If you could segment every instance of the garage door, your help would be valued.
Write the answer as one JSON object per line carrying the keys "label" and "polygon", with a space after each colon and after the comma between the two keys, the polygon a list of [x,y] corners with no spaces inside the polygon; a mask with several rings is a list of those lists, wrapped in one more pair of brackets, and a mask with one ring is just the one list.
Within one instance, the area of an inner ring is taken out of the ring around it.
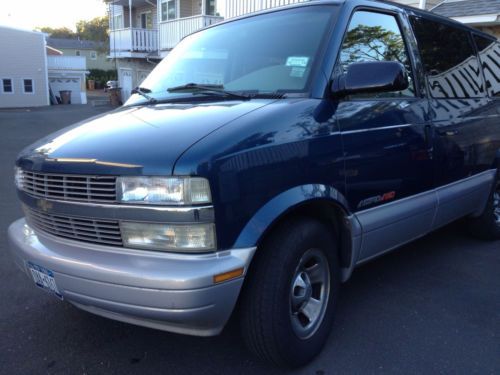
{"label": "garage door", "polygon": [[62,78],[50,77],[49,82],[50,80],[50,87],[55,96],[61,97],[60,96],[59,92],[63,90],[71,90],[71,104],[82,104],[81,85],[81,77],[66,77]]}

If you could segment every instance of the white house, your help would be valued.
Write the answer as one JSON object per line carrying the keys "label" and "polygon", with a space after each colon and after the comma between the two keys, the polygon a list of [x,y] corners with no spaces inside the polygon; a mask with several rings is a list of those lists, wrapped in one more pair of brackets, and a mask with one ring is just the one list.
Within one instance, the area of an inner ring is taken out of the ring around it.
{"label": "white house", "polygon": [[88,74],[86,66],[86,58],[83,56],[49,55],[51,56],[47,56],[47,71],[49,82],[49,86],[52,92],[56,96],[60,96],[60,91],[67,90],[71,91],[71,104],[87,104],[86,85],[86,74]]}
{"label": "white house", "polygon": [[0,107],[32,107],[49,105],[49,86],[47,72],[47,56],[45,46],[45,35],[39,32],[35,32],[0,26],[0,49],[2,57],[0,60]]}
{"label": "white house", "polygon": [[0,49],[2,57],[0,61],[0,108],[23,107],[33,107],[50,105],[50,91],[56,96],[60,96],[60,91],[65,90],[71,91],[71,104],[87,104],[85,77],[87,73],[85,57],[71,56],[65,56],[53,48],[46,48],[46,35],[42,33],[0,26]]}
{"label": "white house", "polygon": [[445,1],[440,1],[438,5],[432,8],[432,12],[448,17],[452,18],[457,21],[482,30],[483,31],[495,35],[498,39],[500,36],[500,0],[443,0]]}

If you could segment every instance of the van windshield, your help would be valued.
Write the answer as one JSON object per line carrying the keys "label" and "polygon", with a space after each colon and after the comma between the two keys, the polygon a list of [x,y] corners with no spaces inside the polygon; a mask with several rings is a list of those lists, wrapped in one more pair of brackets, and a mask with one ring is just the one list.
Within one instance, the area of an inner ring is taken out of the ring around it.
{"label": "van windshield", "polygon": [[[207,92],[216,95],[229,92],[252,95],[259,94],[282,94],[292,92],[307,92],[309,84],[309,80],[330,25],[337,12],[338,6],[308,6],[298,8],[274,12],[216,26],[188,36],[175,47],[165,59],[157,66],[140,86],[141,92],[146,95],[134,94],[126,104],[138,104],[148,99],[161,100],[190,97],[204,93],[202,89],[193,86],[204,86]],[[184,90],[178,88],[187,85]],[[208,90],[211,86],[213,91]]]}

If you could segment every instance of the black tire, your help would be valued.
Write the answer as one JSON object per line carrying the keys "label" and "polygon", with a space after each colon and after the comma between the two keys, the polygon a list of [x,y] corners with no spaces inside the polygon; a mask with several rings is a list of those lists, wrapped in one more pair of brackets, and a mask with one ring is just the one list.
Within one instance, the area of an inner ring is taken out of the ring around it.
{"label": "black tire", "polygon": [[[331,330],[340,283],[339,279],[338,256],[336,242],[331,227],[313,219],[299,218],[287,222],[275,229],[258,250],[250,268],[240,302],[240,315],[242,334],[248,348],[260,358],[281,367],[295,368],[307,364],[321,351]],[[314,310],[309,310],[308,315],[317,316],[314,327],[303,311],[312,299],[316,299]],[[326,272],[322,272],[320,277],[319,272],[311,273],[310,280],[305,274],[308,269],[318,271],[314,262],[318,262],[323,270],[328,270],[328,282],[326,282]],[[321,308],[323,312],[316,314],[317,302],[321,300],[327,288],[329,293]],[[309,280],[309,289],[297,285],[299,281]],[[307,264],[299,265],[310,256],[312,260]],[[302,305],[296,300],[304,298]],[[311,325],[310,332],[305,328]],[[310,296],[307,303],[306,294]]]}
{"label": "black tire", "polygon": [[491,241],[500,240],[500,177],[497,177],[497,181],[495,187],[491,193],[485,210],[482,215],[476,218],[469,218],[466,223],[471,234],[476,237],[485,240]]}

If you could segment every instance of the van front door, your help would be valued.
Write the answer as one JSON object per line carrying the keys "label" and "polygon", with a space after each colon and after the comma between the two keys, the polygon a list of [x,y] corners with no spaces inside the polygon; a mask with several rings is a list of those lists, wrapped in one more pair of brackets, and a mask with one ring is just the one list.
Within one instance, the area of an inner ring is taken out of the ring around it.
{"label": "van front door", "polygon": [[351,207],[361,223],[364,237],[360,258],[364,260],[409,241],[426,233],[430,230],[436,207],[436,201],[433,186],[432,133],[429,118],[428,100],[417,94],[412,65],[400,26],[403,21],[397,14],[386,14],[367,11],[356,11],[353,15],[344,38],[335,74],[345,72],[350,63],[374,61],[398,61],[406,67],[410,81],[409,89],[397,92],[354,95],[340,101],[337,110],[337,118],[343,141],[345,164],[346,195]]}

